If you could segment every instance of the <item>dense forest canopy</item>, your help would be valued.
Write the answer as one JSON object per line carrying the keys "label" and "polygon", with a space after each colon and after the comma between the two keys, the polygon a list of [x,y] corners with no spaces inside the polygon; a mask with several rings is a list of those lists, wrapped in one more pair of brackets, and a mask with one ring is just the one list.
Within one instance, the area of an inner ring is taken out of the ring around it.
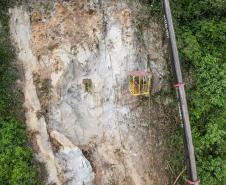
{"label": "dense forest canopy", "polygon": [[226,16],[226,0],[206,0],[198,1],[194,0],[178,1],[171,1],[173,13],[176,25],[177,36],[181,59],[185,67],[190,68],[192,72],[192,84],[188,90],[188,96],[193,133],[194,143],[196,152],[198,171],[202,184],[209,185],[226,184],[226,142],[225,144],[226,131],[226,65],[225,61],[226,57]]}

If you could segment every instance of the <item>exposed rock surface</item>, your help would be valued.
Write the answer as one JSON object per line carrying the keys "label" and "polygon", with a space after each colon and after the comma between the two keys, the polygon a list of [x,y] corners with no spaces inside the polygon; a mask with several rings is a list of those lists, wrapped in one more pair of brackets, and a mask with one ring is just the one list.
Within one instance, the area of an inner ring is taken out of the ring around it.
{"label": "exposed rock surface", "polygon": [[63,184],[84,185],[84,184],[91,185],[94,179],[94,174],[91,166],[89,162],[84,156],[81,150],[70,142],[64,135],[56,131],[51,131],[50,135],[53,140],[59,144],[59,147],[55,154],[56,165],[58,170],[58,175],[61,180],[62,185]]}
{"label": "exposed rock surface", "polygon": [[[128,87],[128,71],[148,69],[152,72],[155,82],[155,91],[160,90],[163,78],[167,73],[167,63],[164,57],[166,53],[166,47],[162,42],[158,24],[154,22],[144,32],[145,42],[140,42],[135,33],[136,28],[133,23],[135,19],[134,13],[135,5],[126,1],[83,1],[72,1],[62,2],[48,1],[48,8],[31,4],[29,9],[25,6],[11,9],[11,30],[12,38],[17,48],[18,61],[23,65],[24,73],[24,86],[27,128],[34,133],[32,140],[37,146],[35,147],[38,160],[45,163],[47,174],[46,184],[54,183],[58,184],[81,185],[148,185],[167,184],[167,174],[158,161],[165,153],[158,153],[156,145],[158,144],[153,137],[156,133],[150,127],[150,122],[157,124],[159,119],[154,106],[151,112],[145,111],[143,106],[139,106],[139,98],[131,97]],[[152,113],[151,118],[143,114]]]}

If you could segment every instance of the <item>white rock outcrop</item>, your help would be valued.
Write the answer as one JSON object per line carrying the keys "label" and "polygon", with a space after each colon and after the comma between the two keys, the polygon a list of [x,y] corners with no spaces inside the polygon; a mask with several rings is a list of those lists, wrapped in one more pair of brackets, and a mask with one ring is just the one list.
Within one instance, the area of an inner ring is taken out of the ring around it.
{"label": "white rock outcrop", "polygon": [[56,165],[58,170],[59,176],[62,184],[75,185],[92,185],[94,180],[94,173],[91,166],[89,161],[85,158],[82,152],[78,147],[74,145],[62,134],[56,131],[52,131],[50,134],[51,138],[60,145],[58,150],[55,154]]}

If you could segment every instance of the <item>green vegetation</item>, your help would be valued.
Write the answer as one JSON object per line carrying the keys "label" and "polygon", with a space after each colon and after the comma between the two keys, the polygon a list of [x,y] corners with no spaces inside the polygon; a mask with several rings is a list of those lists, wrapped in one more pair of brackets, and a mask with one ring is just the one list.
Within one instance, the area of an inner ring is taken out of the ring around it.
{"label": "green vegetation", "polygon": [[15,63],[14,59],[15,57],[13,49],[10,44],[9,35],[9,29],[8,24],[9,18],[6,13],[9,1],[1,0],[0,5],[0,185],[36,185],[41,184],[37,179],[37,173],[33,162],[33,158],[31,149],[27,146],[26,129],[22,118],[23,112],[21,112],[22,108],[21,107],[22,103],[20,101],[22,98],[21,94],[16,86],[15,82],[18,77],[14,74],[17,74]]}
{"label": "green vegetation", "polygon": [[[213,185],[226,184],[226,99],[226,65],[225,61],[226,57],[226,0],[185,0],[181,1],[175,0],[171,0],[171,10],[173,14],[181,62],[185,71],[192,71],[192,84],[187,87],[187,91],[193,135],[197,161],[198,173],[202,184],[209,185]],[[157,1],[154,5],[152,10],[155,15],[161,12],[161,4]],[[180,134],[174,137],[174,144],[176,138],[180,137]]]}

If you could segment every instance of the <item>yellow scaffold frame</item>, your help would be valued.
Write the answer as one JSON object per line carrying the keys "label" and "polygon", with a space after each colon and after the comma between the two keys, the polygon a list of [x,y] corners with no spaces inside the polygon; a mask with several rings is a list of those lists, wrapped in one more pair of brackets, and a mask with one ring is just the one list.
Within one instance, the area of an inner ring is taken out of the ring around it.
{"label": "yellow scaffold frame", "polygon": [[130,91],[132,96],[138,96],[145,95],[149,95],[150,93],[151,78],[149,77],[148,76],[146,72],[142,71],[134,71],[129,73],[130,79]]}

